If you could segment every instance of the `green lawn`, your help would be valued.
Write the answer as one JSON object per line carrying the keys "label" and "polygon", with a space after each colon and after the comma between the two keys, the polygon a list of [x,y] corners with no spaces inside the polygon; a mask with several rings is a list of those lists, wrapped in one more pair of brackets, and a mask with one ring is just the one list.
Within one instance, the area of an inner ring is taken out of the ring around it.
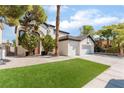
{"label": "green lawn", "polygon": [[109,66],[92,62],[87,60],[84,60],[77,58],[73,59],[59,62],[50,63],[38,65],[29,66],[25,67],[17,68],[10,69],[0,70],[0,87],[17,87],[32,88],[30,87],[39,88],[75,88],[79,88],[83,86],[98,75],[108,68]]}

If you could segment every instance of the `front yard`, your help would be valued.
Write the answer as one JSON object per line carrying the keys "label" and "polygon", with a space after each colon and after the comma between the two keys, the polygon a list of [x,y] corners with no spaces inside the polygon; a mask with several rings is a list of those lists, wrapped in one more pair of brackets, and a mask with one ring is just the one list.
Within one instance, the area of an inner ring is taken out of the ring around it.
{"label": "front yard", "polygon": [[24,67],[15,68],[11,69],[0,70],[0,87],[15,87],[32,88],[30,87],[37,88],[73,88],[79,88],[83,86],[98,75],[108,68],[109,66],[101,64],[100,64],[86,60],[78,59],[80,58],[74,58],[76,59],[72,59],[64,61],[51,63],[36,65]]}

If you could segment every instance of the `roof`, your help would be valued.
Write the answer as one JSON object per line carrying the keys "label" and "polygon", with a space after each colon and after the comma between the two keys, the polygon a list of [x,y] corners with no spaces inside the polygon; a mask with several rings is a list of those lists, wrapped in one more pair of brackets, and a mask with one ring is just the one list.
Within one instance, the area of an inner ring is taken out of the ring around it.
{"label": "roof", "polygon": [[60,36],[59,41],[70,40],[77,41],[81,41],[88,37],[92,39],[91,40],[95,43],[94,39],[89,35],[85,36],[72,36],[68,35],[66,36],[61,37]]}
{"label": "roof", "polygon": [[[59,30],[59,32],[67,34],[71,34],[70,33],[65,31]],[[56,31],[56,29],[53,30]]]}
{"label": "roof", "polygon": [[47,23],[43,23],[47,26],[55,27],[55,26]]}
{"label": "roof", "polygon": [[[55,26],[47,23],[43,23],[47,26],[55,27]],[[69,34],[71,34],[65,31],[59,30],[61,33]],[[53,30],[56,31],[56,29]]]}
{"label": "roof", "polygon": [[[50,26],[54,28],[55,28],[55,26],[47,23],[42,23],[48,27]],[[59,30],[61,33],[69,34],[71,34],[65,31]],[[56,29],[53,30],[56,31]],[[23,26],[22,25],[22,27],[23,27]],[[15,32],[16,34],[16,31]]]}

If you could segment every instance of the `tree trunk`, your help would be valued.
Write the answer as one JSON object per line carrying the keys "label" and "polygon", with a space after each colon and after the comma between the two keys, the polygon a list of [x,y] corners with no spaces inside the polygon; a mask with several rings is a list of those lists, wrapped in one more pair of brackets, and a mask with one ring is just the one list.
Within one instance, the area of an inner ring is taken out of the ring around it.
{"label": "tree trunk", "polygon": [[16,39],[15,43],[16,41],[15,52],[15,56],[17,56],[17,52],[18,50],[17,49],[19,41],[18,39],[19,37],[19,32],[17,30],[18,26],[15,26]]}
{"label": "tree trunk", "polygon": [[109,39],[107,39],[107,48],[109,48]]}
{"label": "tree trunk", "polygon": [[57,9],[56,22],[56,40],[55,53],[56,56],[59,56],[59,30],[60,18],[60,5],[57,5]]}
{"label": "tree trunk", "polygon": [[120,48],[120,56],[123,56],[124,55],[123,50],[123,48]]}

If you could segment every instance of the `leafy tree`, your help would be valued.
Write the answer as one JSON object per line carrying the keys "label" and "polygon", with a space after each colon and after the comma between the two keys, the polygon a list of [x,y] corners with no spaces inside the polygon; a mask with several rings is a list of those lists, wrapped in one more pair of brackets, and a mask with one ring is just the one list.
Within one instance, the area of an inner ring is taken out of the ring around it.
{"label": "leafy tree", "polygon": [[39,25],[43,23],[47,20],[47,16],[43,8],[42,7],[37,5],[38,6],[34,5],[32,6],[32,10],[26,12],[22,19],[20,19],[20,24],[24,26],[25,26],[25,31],[29,30],[28,29],[28,28],[33,27],[34,29],[32,30],[38,30]]}
{"label": "leafy tree", "polygon": [[115,35],[113,31],[113,26],[103,26],[102,29],[97,32],[96,31],[97,35],[99,35],[101,39],[103,39],[107,40],[107,48],[108,48],[110,44],[109,45],[111,39],[112,40],[113,39]]}
{"label": "leafy tree", "polygon": [[89,25],[84,25],[80,30],[80,34],[83,35],[87,35],[92,34],[94,29],[93,26]]}
{"label": "leafy tree", "polygon": [[29,51],[29,54],[32,55],[34,50],[38,45],[39,40],[40,38],[37,34],[33,33],[31,34],[27,32],[23,32],[25,33],[21,35],[23,36],[19,37],[19,41],[22,47]]}
{"label": "leafy tree", "polygon": [[56,20],[56,37],[55,41],[56,39],[55,44],[56,44],[55,47],[55,55],[58,56],[59,56],[59,31],[60,19],[60,5],[57,5]]}
{"label": "leafy tree", "polygon": [[0,14],[1,20],[3,20],[5,24],[8,24],[10,26],[14,26],[18,25],[19,21],[18,20],[29,8],[29,6],[13,5],[15,6],[11,5],[1,5],[0,8]]}
{"label": "leafy tree", "polygon": [[[18,5],[1,5],[0,8],[0,20],[1,22],[10,26],[15,26],[15,30],[17,30],[17,27],[19,23],[19,19],[23,14],[24,16],[24,13],[28,10],[30,10],[30,6],[22,5],[24,6]],[[17,48],[15,49],[17,50]],[[16,52],[17,55],[17,51]]]}
{"label": "leafy tree", "polygon": [[24,35],[21,36],[19,40],[19,41],[23,48],[27,49],[28,51],[29,49],[30,55],[33,51],[38,45],[39,40],[38,40],[39,38],[40,37],[34,34],[37,30],[38,32],[39,25],[45,22],[47,18],[46,14],[44,10],[41,6],[37,6],[33,5],[32,8],[32,10],[26,12],[22,19],[20,19],[20,23],[23,27],[24,25],[24,31],[25,29]]}
{"label": "leafy tree", "polygon": [[49,35],[47,35],[42,38],[41,39],[43,48],[44,48],[46,54],[48,54],[48,52],[52,52],[55,46],[55,40]]}
{"label": "leafy tree", "polygon": [[122,55],[123,55],[124,50],[123,52],[124,48],[124,23],[120,23],[120,24],[115,25],[113,29],[113,31],[115,34],[115,36],[113,40],[113,44],[114,46],[118,46],[118,48],[121,56]]}

